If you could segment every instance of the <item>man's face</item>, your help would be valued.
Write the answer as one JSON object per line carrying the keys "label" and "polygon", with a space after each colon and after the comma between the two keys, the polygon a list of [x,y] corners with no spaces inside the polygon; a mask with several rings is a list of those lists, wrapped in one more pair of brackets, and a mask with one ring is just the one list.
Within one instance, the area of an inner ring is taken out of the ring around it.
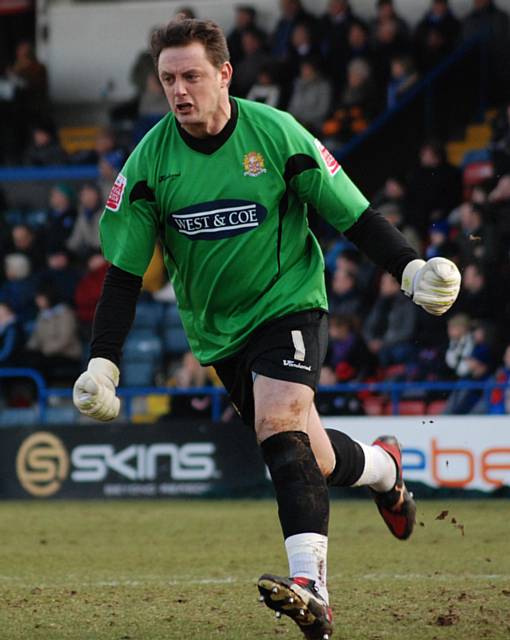
{"label": "man's face", "polygon": [[186,46],[167,48],[161,52],[158,63],[158,74],[171,110],[180,124],[191,133],[199,131],[203,128],[207,131],[208,126],[217,119],[222,97],[226,96],[228,92],[228,87],[232,74],[231,63],[225,62],[219,70],[207,58],[204,46],[200,43],[195,42]]}

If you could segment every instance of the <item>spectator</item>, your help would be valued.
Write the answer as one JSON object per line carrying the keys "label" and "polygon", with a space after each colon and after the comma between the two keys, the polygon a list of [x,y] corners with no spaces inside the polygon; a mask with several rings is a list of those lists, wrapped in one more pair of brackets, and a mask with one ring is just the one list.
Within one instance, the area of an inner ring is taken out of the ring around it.
{"label": "spectator", "polygon": [[263,103],[277,108],[280,104],[281,98],[281,88],[279,84],[276,80],[276,76],[273,65],[264,65],[261,69],[258,74],[256,83],[250,89],[246,97],[247,99]]}
{"label": "spectator", "polygon": [[499,111],[491,123],[492,129],[492,140],[490,146],[491,153],[494,166],[494,171],[496,175],[505,174],[510,173],[510,103],[506,103]]}
{"label": "spectator", "polygon": [[391,70],[391,62],[396,56],[409,55],[410,51],[410,46],[408,40],[402,37],[399,31],[399,22],[393,18],[386,18],[378,23],[374,36],[373,44],[374,56],[374,74],[378,89],[382,93],[387,86],[390,80]]}
{"label": "spectator", "polygon": [[331,366],[322,365],[319,382],[319,388],[315,398],[316,408],[321,416],[336,415],[364,415],[363,405],[357,394],[351,393],[339,392],[320,389],[324,386],[333,386],[337,384],[335,372]]}
{"label": "spectator", "polygon": [[354,59],[348,64],[347,83],[342,92],[332,117],[325,122],[322,129],[322,133],[327,139],[328,144],[338,145],[346,142],[353,136],[365,130],[375,110],[375,89],[373,81],[371,68],[364,59]]}
{"label": "spectator", "polygon": [[36,272],[44,267],[46,259],[43,243],[34,229],[25,224],[17,224],[10,230],[11,236],[10,245],[8,249],[10,253],[24,254],[30,262],[31,270]]}
{"label": "spectator", "polygon": [[33,331],[27,343],[27,349],[26,353],[27,365],[40,371],[49,384],[60,378],[71,379],[79,373],[82,349],[75,315],[68,305],[59,301],[55,292],[51,287],[40,287],[36,293],[35,301],[38,308],[38,313]]}
{"label": "spectator", "polygon": [[477,261],[487,264],[492,263],[496,258],[496,240],[494,226],[487,218],[484,214],[482,207],[471,202],[464,202],[459,209],[459,223],[460,228],[455,240],[459,248],[459,255],[463,264],[468,262]]}
{"label": "spectator", "polygon": [[46,248],[49,249],[65,245],[71,234],[76,220],[75,195],[74,189],[63,182],[52,187],[49,198],[49,209],[47,215],[47,220],[44,231]]}
{"label": "spectator", "polygon": [[353,13],[348,0],[329,0],[326,13],[321,17],[318,28],[322,54],[324,58],[327,72],[331,78],[338,78],[338,83],[342,86],[345,80],[345,73],[340,71],[339,66],[342,62],[348,58],[348,38],[349,28],[353,21],[358,19]]}
{"label": "spectator", "polygon": [[404,235],[412,247],[413,247],[419,255],[422,250],[422,243],[420,238],[415,229],[406,223],[401,209],[398,205],[389,202],[380,206],[378,210],[384,217]]}
{"label": "spectator", "polygon": [[0,299],[8,304],[22,323],[31,320],[35,317],[34,297],[35,293],[35,284],[34,279],[31,275],[31,267],[29,259],[24,255],[20,253],[12,253],[6,255],[4,259],[4,266],[5,280],[0,286]]}
{"label": "spectator", "polygon": [[455,378],[465,378],[469,373],[469,366],[468,359],[471,355],[475,346],[474,339],[471,329],[471,321],[468,315],[462,314],[455,314],[448,320],[447,329],[448,337],[449,341],[445,356],[445,363],[451,376]]}
{"label": "spectator", "polygon": [[355,273],[346,269],[337,268],[333,276],[329,296],[330,311],[335,314],[350,315],[357,315],[359,316],[363,314],[363,299],[361,294],[357,287],[357,285]]}
{"label": "spectator", "polygon": [[497,387],[491,392],[489,406],[489,413],[494,414],[510,414],[510,345],[507,345],[505,349],[501,366],[497,370],[494,376],[494,381],[506,386],[501,387]]}
{"label": "spectator", "polygon": [[65,165],[67,162],[67,154],[61,146],[58,140],[54,126],[51,122],[35,124],[32,129],[32,140],[25,154],[24,164],[31,166],[42,166]]}
{"label": "spectator", "polygon": [[55,293],[56,297],[70,306],[74,304],[75,293],[77,284],[79,279],[79,273],[70,263],[70,257],[68,252],[64,246],[53,246],[47,254],[47,268],[38,274],[38,286],[51,288]]}
{"label": "spectator", "polygon": [[[483,388],[478,389],[457,389],[452,392],[449,397],[443,411],[443,415],[460,414],[482,414],[487,412],[487,403],[484,396]],[[466,360],[467,373],[463,378],[465,381],[482,382],[488,379],[490,372],[490,352],[486,344],[476,344],[471,353]]]}
{"label": "spectator", "polygon": [[298,23],[293,30],[291,37],[292,48],[288,58],[286,67],[292,79],[296,78],[299,74],[301,62],[310,58],[315,58],[320,66],[322,65],[320,49],[316,44],[314,40],[314,34],[311,25],[306,23]]}
{"label": "spectator", "polygon": [[228,35],[227,40],[228,47],[230,54],[230,61],[235,69],[244,56],[242,44],[242,39],[243,33],[247,30],[254,30],[258,31],[261,41],[265,44],[267,40],[267,34],[257,26],[257,13],[255,7],[248,5],[238,5],[235,9],[235,17],[234,26]]}
{"label": "spectator", "polygon": [[272,53],[274,58],[283,62],[287,62],[292,54],[292,33],[297,24],[306,24],[315,30],[316,22],[314,16],[305,10],[302,5],[301,0],[280,0],[280,4],[281,16],[271,37],[272,43]]}
{"label": "spectator", "polygon": [[479,263],[474,262],[464,266],[461,288],[459,296],[455,306],[456,312],[463,313],[474,319],[488,319],[493,317],[492,303],[490,293],[487,288],[486,278],[483,269]]}
{"label": "spectator", "polygon": [[81,188],[78,197],[78,213],[70,236],[66,245],[67,249],[79,256],[83,256],[89,253],[90,251],[99,249],[100,244],[99,239],[99,220],[102,214],[103,208],[103,204],[101,192],[98,186],[92,183],[84,183]]}
{"label": "spectator", "polygon": [[417,311],[409,299],[401,295],[399,283],[388,273],[384,273],[381,279],[378,298],[368,315],[364,324],[364,336],[371,353],[377,357],[381,366],[386,367],[396,364],[405,364],[412,363],[416,354],[413,339],[415,335],[417,319]]}
{"label": "spectator", "polygon": [[364,379],[373,372],[375,361],[358,329],[359,318],[350,315],[332,314],[329,321],[329,337],[328,352],[324,363],[329,365],[335,373],[336,381],[344,382]]}
{"label": "spectator", "polygon": [[[484,229],[485,234],[493,228],[495,234],[494,259],[498,258],[500,260],[507,261],[508,255],[508,248],[510,241],[510,172],[500,177],[494,189],[488,194],[487,203],[487,212],[490,223],[485,222]],[[489,251],[490,245],[486,247]]]}
{"label": "spectator", "polygon": [[447,220],[438,220],[431,225],[428,230],[428,244],[425,249],[425,254],[427,259],[439,256],[445,255],[452,256],[452,250],[448,248],[451,244],[449,240],[450,230],[450,226]]}
{"label": "spectator", "polygon": [[162,86],[155,72],[153,71],[147,75],[145,87],[140,97],[138,108],[138,116],[134,124],[133,139],[135,145],[168,111],[168,103],[165,97]]}
{"label": "spectator", "polygon": [[510,99],[508,70],[510,61],[509,44],[510,33],[509,28],[510,23],[508,13],[500,9],[493,0],[473,0],[473,9],[464,19],[462,23],[462,37],[466,41],[480,34],[485,36],[488,49],[487,69],[489,76],[490,101],[495,103]]}
{"label": "spectator", "polygon": [[17,317],[13,308],[6,302],[0,300],[0,367],[12,367],[19,366],[22,361],[20,357],[25,341],[25,337],[22,324]]}
{"label": "spectator", "polygon": [[460,22],[454,15],[449,6],[448,0],[431,0],[430,8],[422,18],[415,29],[414,38],[416,57],[420,72],[425,73],[434,67],[445,57],[453,51],[459,38],[460,30]]}
{"label": "spectator", "polygon": [[426,230],[432,222],[445,217],[461,201],[462,189],[461,175],[460,170],[448,163],[444,146],[438,141],[428,141],[421,145],[419,153],[419,166],[410,174],[408,182],[408,209],[412,216],[409,221],[421,235],[425,235]]}
{"label": "spectator", "polygon": [[298,120],[314,134],[318,134],[323,122],[331,107],[332,92],[330,82],[321,75],[319,62],[313,58],[307,58],[301,61],[300,70],[300,74],[295,83],[287,110]]}
{"label": "spectator", "polygon": [[242,35],[242,42],[243,58],[239,64],[233,79],[233,94],[244,98],[257,80],[259,72],[271,62],[271,58],[264,47],[264,42],[258,30],[254,29],[246,29]]}
{"label": "spectator", "polygon": [[397,26],[397,35],[398,39],[404,42],[409,39],[409,27],[406,21],[402,17],[398,15],[395,9],[393,0],[377,0],[376,7],[376,16],[374,20],[372,20],[370,27],[372,33],[375,36],[380,25],[384,23],[388,20],[394,20]]}
{"label": "spectator", "polygon": [[76,314],[79,322],[81,339],[88,343],[90,339],[93,320],[96,306],[102,291],[104,279],[108,268],[108,264],[99,249],[95,251],[91,252],[87,260],[87,270],[78,283],[76,287],[74,300],[76,309]]}
{"label": "spectator", "polygon": [[99,178],[98,182],[101,193],[102,201],[106,203],[116,178],[123,165],[125,157],[124,150],[116,149],[101,156],[98,162]]}
{"label": "spectator", "polygon": [[390,109],[394,108],[405,94],[416,84],[418,77],[414,67],[413,59],[409,56],[400,55],[391,60],[390,69],[390,79],[387,88],[387,108]]}
{"label": "spectator", "polygon": [[[208,368],[202,367],[198,361],[190,351],[183,355],[181,363],[168,383],[169,386],[181,389],[187,389],[197,387],[207,387],[212,386],[211,376]],[[172,397],[170,416],[173,418],[187,418],[210,417],[212,398],[210,394],[202,395],[198,394],[196,395],[176,395]]]}

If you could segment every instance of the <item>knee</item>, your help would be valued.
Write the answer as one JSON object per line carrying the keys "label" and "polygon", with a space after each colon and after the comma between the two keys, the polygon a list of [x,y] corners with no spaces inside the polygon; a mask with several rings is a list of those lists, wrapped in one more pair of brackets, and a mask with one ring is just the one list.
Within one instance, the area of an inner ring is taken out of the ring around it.
{"label": "knee", "polygon": [[290,431],[306,431],[309,409],[307,403],[295,399],[285,406],[281,406],[277,408],[269,408],[259,412],[255,417],[255,431],[260,442],[275,434]]}

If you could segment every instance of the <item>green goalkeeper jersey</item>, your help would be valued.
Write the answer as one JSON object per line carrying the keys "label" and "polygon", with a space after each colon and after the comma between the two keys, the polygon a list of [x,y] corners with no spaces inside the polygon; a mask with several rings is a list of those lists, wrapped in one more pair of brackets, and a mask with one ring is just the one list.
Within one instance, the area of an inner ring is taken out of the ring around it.
{"label": "green goalkeeper jersey", "polygon": [[327,150],[290,115],[265,105],[239,99],[231,99],[232,116],[221,134],[205,139],[193,138],[180,127],[170,112],[143,139],[134,150],[115,181],[100,223],[101,242],[106,259],[119,268],[142,277],[152,257],[158,236],[163,246],[165,263],[173,283],[183,324],[192,350],[201,363],[209,363],[232,355],[241,348],[255,328],[271,319],[304,310],[321,308],[327,310],[323,257],[319,244],[308,226],[307,205],[313,206],[322,217],[340,231],[350,228],[369,204]]}

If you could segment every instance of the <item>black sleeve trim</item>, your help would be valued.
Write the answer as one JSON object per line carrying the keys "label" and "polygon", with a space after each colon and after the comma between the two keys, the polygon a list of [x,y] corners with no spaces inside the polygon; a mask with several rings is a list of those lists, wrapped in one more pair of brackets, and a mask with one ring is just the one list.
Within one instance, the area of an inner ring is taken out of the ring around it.
{"label": "black sleeve trim", "polygon": [[353,226],[344,232],[345,236],[376,264],[390,273],[400,282],[404,268],[411,261],[420,257],[412,247],[402,233],[392,225],[378,212],[368,207]]}
{"label": "black sleeve trim", "polygon": [[132,274],[112,265],[108,270],[104,281],[102,293],[95,312],[91,343],[91,358],[100,357],[107,358],[119,366],[121,358],[122,348],[134,320],[137,300],[142,286],[142,277]]}
{"label": "black sleeve trim", "polygon": [[154,192],[148,185],[147,181],[140,181],[135,184],[130,193],[129,200],[130,204],[138,200],[146,200],[150,202],[155,202],[155,196]]}
{"label": "black sleeve trim", "polygon": [[318,168],[318,165],[315,159],[305,154],[296,154],[287,159],[283,176],[287,186],[292,178],[307,170]]}

